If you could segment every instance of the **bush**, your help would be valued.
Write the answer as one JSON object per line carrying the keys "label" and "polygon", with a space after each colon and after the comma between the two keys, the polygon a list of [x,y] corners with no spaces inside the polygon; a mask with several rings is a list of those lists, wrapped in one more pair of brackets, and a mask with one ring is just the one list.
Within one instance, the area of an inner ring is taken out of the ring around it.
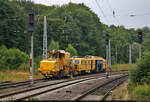
{"label": "bush", "polygon": [[150,98],[150,85],[149,87],[150,81],[150,52],[145,52],[147,53],[144,53],[140,60],[137,62],[135,68],[134,67],[131,71],[131,75],[130,80],[128,84],[128,91],[130,95],[130,98],[133,100],[149,100]]}
{"label": "bush", "polygon": [[128,88],[128,93],[131,94],[132,94],[133,91],[136,86],[136,84],[131,81],[130,79],[128,82],[127,90]]}
{"label": "bush", "polygon": [[131,80],[134,82],[132,83],[141,84],[145,83],[150,84],[150,52],[146,52],[146,54],[145,52],[141,59],[137,62],[137,64],[136,68],[131,71]]}
{"label": "bush", "polygon": [[150,87],[147,85],[139,85],[136,87],[135,88],[133,92],[134,96],[135,94],[135,99],[142,100],[150,100]]}
{"label": "bush", "polygon": [[8,49],[4,46],[1,46],[0,49],[0,58],[1,56],[0,63],[0,70],[13,69],[22,69],[27,70],[25,69],[29,68],[29,57],[26,53],[19,51],[21,50],[15,49]]}
{"label": "bush", "polygon": [[130,98],[133,100],[150,100],[150,87],[149,86],[145,84],[146,85],[136,85],[132,83],[131,85],[130,83],[130,89],[129,87],[129,83],[128,86],[128,91],[130,94]]}
{"label": "bush", "polygon": [[21,50],[15,49],[10,49],[6,51],[6,66],[7,66],[11,69],[18,69],[21,64],[25,64],[29,63],[29,56],[23,52],[19,51]]}

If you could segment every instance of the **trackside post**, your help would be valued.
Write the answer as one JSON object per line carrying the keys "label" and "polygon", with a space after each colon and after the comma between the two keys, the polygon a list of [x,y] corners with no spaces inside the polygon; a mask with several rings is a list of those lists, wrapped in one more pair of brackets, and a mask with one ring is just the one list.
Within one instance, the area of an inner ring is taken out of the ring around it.
{"label": "trackside post", "polygon": [[34,66],[32,65],[34,65],[33,54],[33,38],[34,24],[34,14],[32,13],[29,14],[29,19],[28,32],[32,33],[31,34],[31,46],[30,59],[30,76],[31,84],[32,86],[34,82],[33,81],[33,70]]}

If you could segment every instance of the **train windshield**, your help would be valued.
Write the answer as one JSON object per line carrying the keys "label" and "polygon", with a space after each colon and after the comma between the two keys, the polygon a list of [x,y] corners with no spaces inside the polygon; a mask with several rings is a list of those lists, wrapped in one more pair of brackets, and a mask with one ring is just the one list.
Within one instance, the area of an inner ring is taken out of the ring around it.
{"label": "train windshield", "polygon": [[57,54],[52,54],[52,58],[57,58]]}
{"label": "train windshield", "polygon": [[103,61],[102,60],[98,60],[97,63],[103,63]]}

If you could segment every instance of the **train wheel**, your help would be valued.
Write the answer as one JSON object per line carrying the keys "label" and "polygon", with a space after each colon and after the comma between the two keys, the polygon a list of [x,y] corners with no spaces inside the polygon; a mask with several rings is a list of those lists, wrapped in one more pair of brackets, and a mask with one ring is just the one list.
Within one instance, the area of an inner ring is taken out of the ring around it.
{"label": "train wheel", "polygon": [[48,79],[48,77],[44,75],[45,79]]}
{"label": "train wheel", "polygon": [[57,77],[59,79],[61,79],[64,75],[63,76],[63,71],[60,71]]}
{"label": "train wheel", "polygon": [[60,72],[57,76],[57,79],[61,79]]}
{"label": "train wheel", "polygon": [[44,75],[45,79],[48,79],[48,74],[47,73]]}
{"label": "train wheel", "polygon": [[60,77],[63,78],[64,76],[64,75],[63,71],[60,71]]}

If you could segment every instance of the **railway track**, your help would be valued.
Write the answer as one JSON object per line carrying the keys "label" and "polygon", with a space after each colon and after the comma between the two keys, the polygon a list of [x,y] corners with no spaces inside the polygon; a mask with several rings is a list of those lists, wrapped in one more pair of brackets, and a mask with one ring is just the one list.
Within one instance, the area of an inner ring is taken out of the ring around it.
{"label": "railway track", "polygon": [[[89,77],[89,75],[87,79],[87,77],[81,79],[81,78],[74,79],[68,80],[67,80],[60,82],[50,84],[38,86],[31,88],[24,89],[9,93],[5,94],[0,94],[0,100],[23,100],[28,99],[35,96],[48,92],[56,90],[67,86],[72,85],[86,81],[94,79],[97,79],[93,77]],[[99,77],[105,77],[104,73],[103,75],[99,75]],[[97,75],[98,77],[98,74]]]}
{"label": "railway track", "polygon": [[95,101],[105,100],[105,99],[108,95],[110,91],[114,89],[114,88],[118,86],[126,80],[129,75],[128,74],[123,76],[122,76],[118,78],[108,81],[108,82],[101,85],[97,86],[92,89],[87,91],[81,95],[77,97],[74,99],[73,100],[77,101],[82,100],[80,101],[85,100],[97,100]]}
{"label": "railway track", "polygon": [[[25,80],[27,81],[14,82],[8,82],[0,83],[0,90],[2,90],[8,88],[12,88],[20,86],[30,85],[31,81],[29,80]],[[35,81],[34,79],[34,84],[40,82],[44,82],[48,80],[42,79],[36,79]]]}
{"label": "railway track", "polygon": [[[10,93],[8,94],[0,95],[0,100],[10,100],[8,99],[15,100],[23,100],[37,95],[51,91],[61,88],[62,88],[66,86],[75,84],[81,82],[92,79],[95,79],[92,77],[88,78],[87,78],[76,80],[78,79],[71,81],[69,80],[65,81],[52,84],[39,86],[37,87],[26,89],[15,92]],[[39,91],[39,89],[42,91],[33,92],[33,93],[31,92],[38,89]],[[23,97],[20,96],[24,95],[23,96]],[[50,87],[49,89],[47,88]],[[19,96],[14,96],[17,95]],[[62,85],[59,85],[60,84]],[[52,87],[54,88],[51,88]]]}
{"label": "railway track", "polygon": [[[0,90],[4,90],[9,88],[13,89],[11,88],[15,88],[23,86],[29,87],[30,86],[30,82],[32,81],[29,80],[24,80],[26,81],[14,82],[9,81],[3,82],[1,82],[0,85]],[[35,81],[34,79],[34,84],[38,83],[43,82],[51,81],[52,80],[40,79],[36,79]],[[82,76],[84,75],[79,76],[77,76],[82,78],[83,76],[83,78],[87,76],[94,76],[98,74],[99,75],[100,74],[105,75],[105,73],[95,73],[97,74],[92,74],[86,75]],[[116,71],[112,72],[113,74],[118,73],[120,72],[114,72]],[[122,71],[119,73],[125,72],[127,71]]]}
{"label": "railway track", "polygon": [[9,83],[13,83],[10,81],[3,81],[5,82],[0,82],[0,86],[7,85]]}

